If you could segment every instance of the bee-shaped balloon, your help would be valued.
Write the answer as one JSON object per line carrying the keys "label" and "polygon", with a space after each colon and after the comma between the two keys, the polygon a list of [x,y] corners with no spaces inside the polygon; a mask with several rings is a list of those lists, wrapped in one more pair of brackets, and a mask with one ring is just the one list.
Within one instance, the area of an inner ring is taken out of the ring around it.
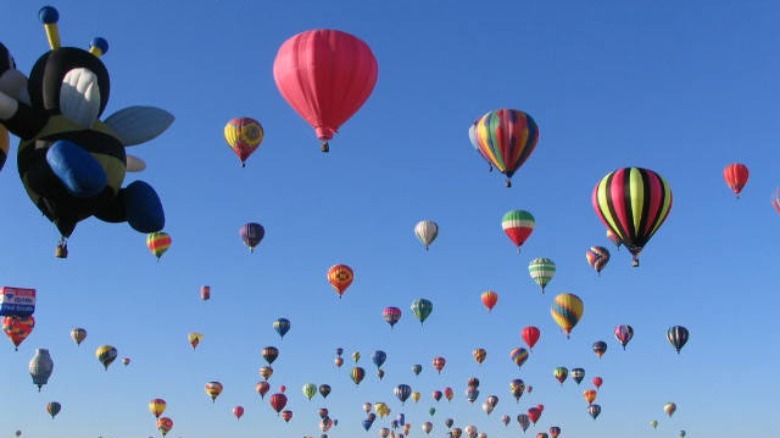
{"label": "bee-shaped balloon", "polygon": [[[94,38],[89,50],[61,46],[57,25],[59,14],[55,8],[47,6],[40,10],[39,17],[45,28],[51,50],[43,54],[35,63],[28,78],[18,71],[9,51],[0,43],[0,124],[20,138],[17,156],[18,170],[26,191],[35,204],[57,227],[62,235],[55,255],[61,258],[67,257],[67,241],[78,222],[92,216],[107,222],[128,222],[131,227],[142,233],[158,232],[164,227],[165,219],[161,202],[155,190],[145,182],[135,181],[122,189],[126,171],[143,171],[144,161],[125,153],[125,147],[147,142],[165,131],[173,121],[173,116],[162,109],[137,106],[125,108],[104,119],[100,119],[108,101],[110,88],[108,71],[100,58],[108,49],[108,43],[102,38]],[[8,149],[0,147],[0,169]]]}

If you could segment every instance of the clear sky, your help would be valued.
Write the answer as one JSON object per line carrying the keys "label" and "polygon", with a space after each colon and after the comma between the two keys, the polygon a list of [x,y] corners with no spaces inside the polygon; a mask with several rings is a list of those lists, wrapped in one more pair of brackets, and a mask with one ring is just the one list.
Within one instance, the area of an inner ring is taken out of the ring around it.
{"label": "clear sky", "polygon": [[[0,437],[22,430],[24,437],[159,437],[147,403],[156,396],[166,399],[175,437],[319,436],[317,409],[327,407],[338,422],[329,437],[373,436],[400,412],[412,426],[412,436],[422,436],[421,422],[434,422],[433,436],[444,436],[446,417],[495,437],[522,435],[514,417],[541,402],[546,409],[527,436],[559,426],[563,437],[672,437],[685,428],[689,437],[780,436],[774,416],[780,384],[773,376],[779,362],[774,320],[780,302],[772,280],[778,262],[778,216],[768,201],[778,179],[779,6],[772,1],[429,1],[321,0],[277,2],[223,1],[177,2],[140,0],[123,2],[59,2],[62,44],[86,48],[92,36],[105,36],[111,48],[103,58],[113,84],[105,116],[130,105],[156,105],[173,113],[177,120],[163,136],[130,151],[148,162],[148,170],[127,177],[149,181],[162,197],[173,245],[158,263],[145,246],[145,237],[127,226],[90,219],[78,224],[67,261],[52,257],[59,234],[27,198],[16,171],[15,147],[0,176],[0,284],[38,288],[35,330],[15,353],[9,341],[0,349],[3,395],[0,399]],[[287,105],[274,84],[271,65],[280,45],[293,34],[315,28],[338,28],[369,43],[379,63],[379,83],[362,110],[342,127],[325,156],[310,126]],[[642,267],[631,268],[627,250],[616,251],[599,278],[583,257],[590,245],[610,245],[589,201],[593,185],[611,170],[634,165],[652,169],[667,178],[675,197],[670,216],[642,254]],[[507,188],[470,145],[466,129],[477,116],[502,107],[522,109],[536,118],[541,134],[538,147]],[[25,73],[48,48],[36,11],[46,3],[1,1],[0,37]],[[256,117],[265,127],[266,139],[243,170],[223,139],[223,127],[231,117]],[[263,346],[279,347],[271,393],[285,384],[294,419],[286,425],[255,392]],[[585,303],[585,314],[568,341],[550,317],[551,299],[560,292],[577,293]],[[525,209],[536,216],[536,228],[519,255],[500,227],[504,212]],[[26,369],[36,348],[49,348],[55,363],[54,375],[39,394]],[[520,370],[510,361],[509,350],[523,345],[519,330],[532,323],[542,330],[541,340]],[[530,259],[552,257],[559,270],[543,296],[526,272]],[[749,165],[752,177],[737,201],[722,179],[723,167],[737,160]],[[354,267],[356,279],[340,301],[326,280],[326,270],[336,262]],[[238,227],[251,220],[265,225],[266,237],[252,255],[238,237]],[[412,234],[414,223],[423,219],[437,220],[442,231],[427,253]],[[597,398],[603,413],[593,422],[581,393],[597,374],[605,380]],[[363,432],[363,402],[388,402],[392,414]],[[113,344],[132,364],[115,363],[105,372],[93,353],[101,344]],[[664,338],[668,327],[679,324],[689,328],[692,338],[679,356]],[[585,368],[586,381],[559,385],[551,373],[556,366]],[[420,297],[432,300],[435,310],[421,329],[408,307]],[[349,378],[352,351],[360,351],[367,377],[357,388]],[[422,400],[401,406],[392,391],[401,382],[422,393]],[[307,382],[332,385],[330,397],[305,400],[300,387]],[[624,352],[611,333],[617,324],[632,324],[636,335]],[[520,377],[535,388],[516,403],[508,391],[509,380]],[[380,314],[387,305],[401,308],[405,314],[392,332]],[[479,401],[471,405],[465,398],[466,381],[474,375],[481,380]],[[489,288],[501,296],[492,314],[483,309],[478,296]],[[203,391],[206,381],[220,380],[226,389],[214,404]],[[282,342],[271,326],[277,317],[289,317],[293,327]],[[388,353],[381,382],[369,357],[378,348]],[[450,385],[456,399],[434,403],[430,394]],[[490,393],[501,400],[490,417],[479,406]],[[80,348],[68,336],[76,325],[89,331]],[[193,329],[206,335],[195,352],[186,340]],[[487,349],[487,360],[479,367],[470,355],[475,346]],[[590,349],[599,338],[610,345],[600,361]],[[52,421],[43,408],[55,399],[63,411]],[[332,364],[337,346],[345,349],[345,365],[339,369]],[[435,355],[449,360],[440,376],[430,364]],[[213,287],[210,302],[198,299],[202,284]],[[679,406],[671,419],[662,410],[668,400]],[[230,413],[235,404],[247,411],[239,422]],[[499,420],[505,413],[514,419],[506,429]],[[419,377],[410,370],[415,362],[424,365]]]}

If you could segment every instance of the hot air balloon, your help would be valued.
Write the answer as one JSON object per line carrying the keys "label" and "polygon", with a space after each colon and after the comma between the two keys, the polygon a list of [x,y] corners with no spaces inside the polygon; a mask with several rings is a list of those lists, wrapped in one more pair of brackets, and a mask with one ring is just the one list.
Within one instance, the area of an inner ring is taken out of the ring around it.
{"label": "hot air balloon", "polygon": [[650,423],[654,430],[655,429],[656,429],[658,425],[658,421],[656,420],[652,420]]}
{"label": "hot air balloon", "polygon": [[619,236],[612,231],[611,229],[607,229],[606,234],[607,238],[615,245],[619,252],[622,242]]}
{"label": "hot air balloon", "polygon": [[110,345],[103,345],[96,350],[95,354],[100,363],[104,366],[104,369],[107,370],[110,365],[117,357],[117,349]]}
{"label": "hot air balloon", "polygon": [[536,438],[549,438],[548,434],[544,432],[539,432],[541,433],[537,433]]}
{"label": "hot air balloon", "polygon": [[531,277],[541,288],[543,294],[546,286],[552,279],[556,271],[556,266],[554,262],[547,258],[536,258],[530,262],[528,269]]}
{"label": "hot air balloon", "polygon": [[270,346],[263,348],[261,355],[270,366],[277,359],[279,354],[279,350],[276,347]]}
{"label": "hot air balloon", "polygon": [[480,364],[485,360],[487,353],[485,349],[483,348],[477,348],[473,350],[473,354],[472,354],[475,360],[478,364]]}
{"label": "hot air balloon", "polygon": [[316,29],[297,34],[286,41],[279,50],[274,61],[273,72],[276,84],[281,94],[294,110],[314,128],[317,136],[322,142],[322,152],[329,152],[328,142],[343,124],[360,108],[370,95],[377,81],[378,70],[377,61],[368,45],[353,35],[338,30]]}
{"label": "hot air balloon", "polygon": [[443,357],[438,356],[440,357],[435,357],[433,360],[433,366],[437,371],[440,374],[443,368],[445,367],[446,363],[446,359]]}
{"label": "hot air balloon", "polygon": [[479,390],[475,386],[469,385],[465,391],[467,400],[471,403],[473,403],[478,398],[479,394]]}
{"label": "hot air balloon", "polygon": [[606,266],[609,261],[610,257],[610,253],[605,247],[597,246],[592,246],[586,253],[586,259],[590,266],[596,270],[599,275],[602,269]]}
{"label": "hot air balloon", "polygon": [[338,264],[329,268],[327,277],[329,282],[341,298],[345,291],[352,283],[354,279],[354,272],[349,266],[342,264]]}
{"label": "hot air balloon", "polygon": [[521,332],[521,336],[524,341],[531,351],[536,344],[540,338],[540,331],[537,327],[533,326],[525,326]]}
{"label": "hot air balloon", "polygon": [[304,384],[302,390],[307,399],[310,400],[317,394],[317,388],[316,384],[310,383]]}
{"label": "hot air balloon", "polygon": [[780,213],[780,188],[776,188],[771,197],[770,200],[772,206],[775,210],[776,212]]}
{"label": "hot air balloon", "polygon": [[618,325],[614,331],[614,336],[622,346],[625,351],[626,346],[633,337],[634,336],[634,332],[633,328],[629,325]]}
{"label": "hot air balloon", "polygon": [[508,426],[511,421],[511,417],[508,415],[503,415],[502,418],[502,423],[505,425],[503,426]]}
{"label": "hot air balloon", "polygon": [[210,286],[206,285],[205,285],[201,287],[200,292],[201,300],[206,301],[210,300],[210,294],[211,290]]}
{"label": "hot air balloon", "polygon": [[506,234],[516,246],[519,252],[521,247],[533,231],[535,224],[535,219],[531,213],[523,210],[513,210],[506,213],[502,219],[502,228]]}
{"label": "hot air balloon", "polygon": [[188,335],[188,340],[194,350],[195,350],[203,338],[204,335],[198,332],[190,332]]}
{"label": "hot air balloon", "polygon": [[121,361],[124,366],[128,366],[131,362],[131,359],[127,357],[126,357],[121,360]]}
{"label": "hot air balloon", "polygon": [[352,357],[355,363],[358,363],[361,357],[361,354],[357,351],[356,351],[352,353]]}
{"label": "hot air balloon", "polygon": [[39,348],[35,352],[33,357],[29,363],[28,369],[34,383],[40,391],[43,385],[47,383],[53,371],[54,364],[52,359],[48,350]]}
{"label": "hot air balloon", "polygon": [[257,121],[248,117],[242,118],[232,118],[226,125],[224,129],[224,137],[230,147],[240,160],[242,168],[245,166],[245,162],[253,152],[257,150],[264,137],[264,131],[262,125]]}
{"label": "hot air balloon", "polygon": [[157,419],[156,424],[158,430],[159,430],[163,437],[171,430],[173,426],[173,420],[167,417],[162,417]]}
{"label": "hot air balloon", "polygon": [[602,378],[597,376],[598,377],[594,377],[592,380],[593,385],[598,389],[600,389],[601,385],[603,384],[603,380]]}
{"label": "hot air balloon", "polygon": [[323,398],[327,398],[327,397],[331,392],[331,386],[326,384],[321,384],[318,389],[318,391]]}
{"label": "hot air balloon", "polygon": [[454,423],[454,420],[451,418],[446,418],[444,422],[445,425],[448,429],[452,427]]}
{"label": "hot air balloon", "polygon": [[244,409],[241,405],[233,407],[232,411],[237,420],[240,420],[244,413]]}
{"label": "hot air balloon", "polygon": [[443,395],[442,391],[436,390],[432,392],[432,398],[437,402],[439,402]]}
{"label": "hot air balloon", "polygon": [[670,343],[676,350],[679,355],[680,351],[687,342],[689,338],[689,332],[685,327],[681,326],[673,326],[668,329],[667,334],[667,338]]}
{"label": "hot air balloon", "polygon": [[419,375],[421,373],[423,368],[421,364],[414,364],[412,367],[412,371],[415,375]]}
{"label": "hot air balloon", "polygon": [[436,222],[429,220],[424,220],[417,223],[414,229],[414,233],[417,238],[425,247],[426,251],[428,250],[431,243],[436,239],[439,230],[438,225]]}
{"label": "hot air balloon", "polygon": [[511,179],[514,173],[524,164],[536,147],[539,137],[539,129],[532,117],[522,111],[511,109],[499,109],[486,114],[477,121],[476,132],[477,144],[482,155],[494,167],[507,177],[505,187],[511,187]]}
{"label": "hot air balloon", "polygon": [[281,417],[287,424],[293,417],[293,411],[289,410],[285,410],[281,412]]}
{"label": "hot air balloon", "polygon": [[602,223],[620,237],[621,242],[626,246],[633,256],[632,266],[637,267],[639,263],[638,255],[667,218],[672,206],[672,192],[666,180],[652,170],[632,167],[617,170],[606,175],[594,188],[592,196],[593,207]]}
{"label": "hot air balloon", "polygon": [[592,389],[588,389],[583,392],[583,396],[586,401],[587,401],[589,405],[592,405],[595,400],[597,396],[597,391],[596,391]]}
{"label": "hot air balloon", "polygon": [[488,311],[492,311],[492,309],[498,301],[499,296],[496,292],[492,291],[486,291],[481,294],[481,300],[483,304],[488,310]]}
{"label": "hot air balloon", "polygon": [[470,386],[479,387],[480,384],[480,380],[476,377],[472,377],[470,378],[469,378],[467,383],[469,387]]}
{"label": "hot air balloon", "polygon": [[266,380],[270,379],[270,378],[273,374],[273,368],[269,366],[264,366],[259,369],[259,373],[262,378]]}
{"label": "hot air balloon", "polygon": [[356,385],[359,385],[365,376],[365,371],[363,368],[359,367],[354,367],[351,372],[351,378]]}
{"label": "hot air balloon", "polygon": [[281,339],[288,333],[291,327],[291,324],[289,320],[285,318],[279,318],[273,322],[273,329],[279,334]]}
{"label": "hot air balloon", "polygon": [[592,347],[593,350],[600,359],[606,351],[607,350],[607,346],[606,342],[602,341],[595,341]]}
{"label": "hot air balloon", "polygon": [[147,246],[152,253],[156,256],[158,261],[159,261],[162,256],[170,247],[172,243],[172,239],[168,233],[160,231],[161,232],[157,232],[149,233],[146,240]]}
{"label": "hot air balloon", "polygon": [[513,379],[509,384],[511,394],[515,397],[516,401],[520,402],[519,401],[523,394],[525,390],[525,382],[521,379]]}
{"label": "hot air balloon", "polygon": [[454,392],[451,387],[446,387],[443,392],[444,392],[444,395],[447,400],[450,401],[454,398]]}
{"label": "hot air balloon", "polygon": [[149,409],[152,414],[158,419],[164,412],[167,406],[167,404],[165,400],[157,398],[150,401],[149,405]]}
{"label": "hot air balloon", "polygon": [[261,381],[256,384],[256,389],[257,393],[261,395],[261,399],[262,398],[267,394],[270,389],[270,384],[266,381]]}
{"label": "hot air balloon", "polygon": [[734,163],[725,167],[723,174],[724,179],[727,184],[734,193],[738,200],[740,194],[747,182],[749,177],[749,170],[744,164]]}
{"label": "hot air balloon", "polygon": [[581,383],[585,376],[585,370],[582,368],[573,368],[571,371],[572,378],[578,385]]}
{"label": "hot air balloon", "polygon": [[46,406],[46,410],[48,414],[52,417],[52,420],[61,410],[61,405],[59,402],[53,401],[49,402]]}
{"label": "hot air balloon", "polygon": [[592,404],[587,407],[587,410],[589,414],[594,420],[598,417],[601,412],[601,406],[597,404]]}
{"label": "hot air balloon", "polygon": [[433,308],[432,302],[426,299],[421,298],[414,300],[411,306],[411,309],[416,318],[420,321],[421,325],[423,324],[425,320],[429,317],[432,312]]}
{"label": "hot air balloon", "polygon": [[518,414],[516,419],[518,423],[524,432],[529,428],[531,424],[529,416],[525,414]]}
{"label": "hot air balloon", "polygon": [[208,394],[214,403],[216,399],[223,391],[223,386],[220,382],[216,381],[210,381],[205,386],[205,392]]}
{"label": "hot air balloon", "polygon": [[249,248],[252,253],[257,245],[262,241],[265,235],[265,230],[263,226],[254,222],[250,222],[243,225],[239,230],[239,234],[245,245]]}
{"label": "hot air balloon", "polygon": [[13,344],[16,350],[18,350],[18,346],[30,335],[35,325],[35,320],[33,316],[22,316],[12,315],[3,317],[2,322],[2,327],[3,331]]}
{"label": "hot air balloon", "polygon": [[399,384],[394,388],[394,393],[399,400],[404,404],[411,394],[412,391],[410,386],[405,384]]}
{"label": "hot air balloon", "polygon": [[527,410],[528,419],[529,418],[531,422],[535,425],[538,420],[539,420],[542,413],[542,410],[537,407],[532,407]]}
{"label": "hot air balloon", "polygon": [[421,426],[422,430],[427,434],[428,434],[432,431],[433,427],[433,423],[426,421]]}
{"label": "hot air balloon", "polygon": [[[412,400],[416,403],[419,402],[419,401],[421,397],[421,393],[418,391],[414,391],[411,395]],[[433,409],[432,407],[431,409]],[[432,413],[431,415],[433,415]]]}
{"label": "hot air balloon", "polygon": [[518,367],[518,368],[522,366],[527,360],[529,356],[529,352],[524,348],[515,348],[510,351],[510,356],[512,360]]}
{"label": "hot air balloon", "polygon": [[562,293],[555,297],[554,301],[551,307],[551,315],[554,320],[566,334],[568,339],[571,332],[582,316],[584,311],[584,306],[582,301],[577,295],[566,293]]}
{"label": "hot air balloon", "polygon": [[669,402],[664,405],[664,411],[670,418],[675,413],[676,409],[676,404],[672,402]]}
{"label": "hot air balloon", "polygon": [[334,364],[339,368],[342,366],[344,361],[342,357],[338,356],[335,358],[334,359]]}
{"label": "hot air balloon", "polygon": [[561,431],[560,427],[555,426],[551,426],[553,427],[550,427],[549,432],[551,438],[556,438],[560,435]]}
{"label": "hot air balloon", "polygon": [[679,436],[682,438],[684,438],[687,434],[685,430],[680,430],[679,432]]}
{"label": "hot air balloon", "polygon": [[85,340],[87,335],[87,331],[85,329],[81,328],[73,328],[70,333],[71,338],[80,346],[81,343]]}
{"label": "hot air balloon", "polygon": [[402,313],[400,309],[396,307],[386,307],[383,311],[383,316],[385,321],[390,325],[392,329],[396,323],[401,319]]}
{"label": "hot air balloon", "polygon": [[557,381],[558,381],[562,386],[568,375],[568,369],[564,367],[558,367],[553,370],[553,374]]}
{"label": "hot air balloon", "polygon": [[385,352],[381,350],[377,350],[373,353],[372,358],[372,362],[377,366],[375,367],[379,368],[383,365],[386,360],[387,356]]}

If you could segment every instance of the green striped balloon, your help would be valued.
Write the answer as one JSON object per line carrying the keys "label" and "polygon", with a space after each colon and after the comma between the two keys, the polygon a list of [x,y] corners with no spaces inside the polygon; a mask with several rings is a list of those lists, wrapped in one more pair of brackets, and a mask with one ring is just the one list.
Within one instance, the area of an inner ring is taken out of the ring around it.
{"label": "green striped balloon", "polygon": [[543,294],[546,286],[552,279],[556,271],[556,265],[551,259],[545,258],[536,258],[530,262],[528,269],[531,277],[541,288]]}

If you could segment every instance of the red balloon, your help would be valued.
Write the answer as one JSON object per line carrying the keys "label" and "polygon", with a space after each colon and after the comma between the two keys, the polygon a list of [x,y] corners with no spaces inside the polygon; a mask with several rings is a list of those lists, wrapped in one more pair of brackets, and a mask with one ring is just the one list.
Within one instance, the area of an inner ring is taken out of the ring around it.
{"label": "red balloon", "polygon": [[283,410],[287,403],[287,398],[285,394],[281,393],[276,393],[271,396],[270,401],[271,407],[279,414]]}
{"label": "red balloon", "polygon": [[542,412],[542,410],[537,407],[533,407],[528,409],[527,414],[532,423],[534,424],[538,421],[541,416]]}
{"label": "red balloon", "polygon": [[244,408],[241,406],[235,406],[233,409],[233,413],[236,418],[240,420],[244,413]]}
{"label": "red balloon", "polygon": [[723,175],[724,179],[738,199],[740,194],[747,182],[749,177],[749,172],[746,165],[738,163],[734,163],[727,166],[724,170]]}
{"label": "red balloon", "polygon": [[30,335],[35,325],[35,320],[32,315],[24,317],[14,315],[2,317],[2,329],[14,345],[17,350],[19,345]]}
{"label": "red balloon", "polygon": [[341,125],[357,112],[372,92],[376,83],[378,74],[378,64],[371,50],[367,44],[353,35],[338,30],[318,29],[297,34],[283,43],[276,56],[273,68],[274,79],[281,94],[297,113],[302,117],[315,129],[317,137],[323,141],[322,150],[328,152],[328,142]]}
{"label": "red balloon", "polygon": [[526,344],[529,346],[529,349],[532,349],[533,347],[538,341],[540,337],[540,331],[537,327],[533,326],[527,326],[522,329],[521,336]]}
{"label": "red balloon", "polygon": [[443,357],[435,357],[433,361],[433,365],[436,370],[440,374],[442,369],[443,369],[446,364],[446,359]]}
{"label": "red balloon", "polygon": [[293,416],[293,412],[289,410],[286,410],[280,413],[282,418],[285,422],[289,422],[292,418]]}
{"label": "red balloon", "polygon": [[266,381],[262,381],[257,383],[256,387],[256,391],[261,395],[261,398],[265,398],[264,397],[270,389],[270,384]]}
{"label": "red balloon", "polygon": [[603,379],[600,377],[594,377],[592,380],[592,382],[598,390],[603,383]]}

